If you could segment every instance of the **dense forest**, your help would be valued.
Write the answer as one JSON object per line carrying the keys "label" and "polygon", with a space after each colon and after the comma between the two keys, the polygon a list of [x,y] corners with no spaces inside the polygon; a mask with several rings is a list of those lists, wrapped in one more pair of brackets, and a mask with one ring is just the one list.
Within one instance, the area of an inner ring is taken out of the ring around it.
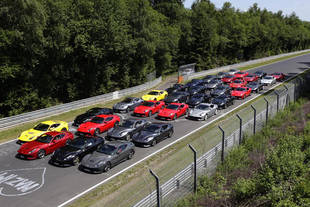
{"label": "dense forest", "polygon": [[301,21],[294,13],[286,17],[281,11],[274,13],[261,9],[255,4],[244,13],[236,9],[229,3],[225,3],[221,8],[216,8],[213,3],[208,0],[198,0],[193,4],[191,9],[184,8],[183,0],[14,0],[0,0],[0,7],[0,117],[13,115],[61,103],[68,102],[140,84],[146,81],[146,75],[155,71],[158,76],[175,72],[179,65],[196,62],[199,70],[204,70],[217,66],[281,53],[309,48],[310,44],[310,23]]}

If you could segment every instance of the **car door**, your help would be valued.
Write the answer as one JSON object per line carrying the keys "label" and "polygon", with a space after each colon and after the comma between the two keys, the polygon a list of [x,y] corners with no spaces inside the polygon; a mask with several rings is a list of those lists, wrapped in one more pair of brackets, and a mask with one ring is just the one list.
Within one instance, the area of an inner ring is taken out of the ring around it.
{"label": "car door", "polygon": [[123,161],[125,159],[126,155],[126,149],[125,151],[126,147],[126,144],[123,144],[119,146],[116,151],[116,156],[114,161],[114,165],[116,165]]}
{"label": "car door", "polygon": [[95,146],[94,148],[95,142],[93,139],[85,139],[85,141],[81,155],[81,156],[85,156],[85,155],[90,153],[94,151],[96,148]]}
{"label": "car door", "polygon": [[169,133],[168,129],[169,129],[168,125],[163,125],[161,129],[162,133],[162,139],[163,139],[167,138]]}
{"label": "car door", "polygon": [[114,120],[113,119],[115,118],[111,117],[107,117],[105,120],[105,125],[104,123],[102,132],[107,130],[113,127],[114,125]]}
{"label": "car door", "polygon": [[179,109],[179,113],[178,117],[184,114],[185,114],[186,108],[185,110],[185,105],[183,104],[179,107],[180,111]]}
{"label": "car door", "polygon": [[63,136],[61,136],[61,134],[59,135],[55,136],[50,143],[50,144],[47,150],[46,151],[47,154],[54,152],[54,151],[62,146],[62,139],[61,141],[62,137],[65,135],[63,134],[62,133]]}

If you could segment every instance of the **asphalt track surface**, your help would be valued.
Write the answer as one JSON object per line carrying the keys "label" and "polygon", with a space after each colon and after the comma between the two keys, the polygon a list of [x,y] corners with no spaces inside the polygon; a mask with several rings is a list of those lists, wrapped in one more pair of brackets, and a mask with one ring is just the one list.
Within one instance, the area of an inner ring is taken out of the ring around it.
{"label": "asphalt track surface", "polygon": [[[0,206],[7,207],[17,207],[21,206],[25,207],[58,206],[90,188],[114,175],[120,171],[132,165],[140,160],[164,147],[170,143],[174,142],[190,132],[215,119],[217,117],[213,117],[205,121],[191,121],[182,117],[174,121],[170,121],[174,126],[175,132],[172,138],[164,140],[153,147],[147,148],[142,148],[136,147],[136,153],[132,160],[128,160],[113,168],[108,173],[98,174],[88,174],[81,171],[75,166],[62,168],[50,165],[48,162],[50,155],[40,160],[22,160],[15,157],[17,151],[20,146],[13,141],[0,145]],[[250,70],[253,72],[257,70],[263,70],[268,73],[277,72],[282,72],[293,76],[309,68],[310,64],[310,53],[290,59]],[[241,100],[237,100],[233,106],[219,112],[217,116],[226,113],[246,101]],[[258,95],[253,95],[245,100],[254,99]],[[121,114],[125,118],[131,115],[126,114]],[[155,121],[153,114],[150,120]],[[72,132],[76,130],[74,127],[71,127]]]}

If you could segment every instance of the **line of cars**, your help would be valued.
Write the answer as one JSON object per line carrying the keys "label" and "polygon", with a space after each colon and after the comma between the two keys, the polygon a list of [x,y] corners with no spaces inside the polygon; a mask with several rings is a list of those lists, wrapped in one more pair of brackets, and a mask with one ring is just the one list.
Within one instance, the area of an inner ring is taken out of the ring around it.
{"label": "line of cars", "polygon": [[[105,108],[93,108],[82,114],[76,117],[72,125],[78,128],[75,134],[79,137],[74,138],[74,134],[69,131],[68,123],[54,120],[42,122],[37,125],[33,128],[22,133],[19,137],[17,143],[22,145],[19,150],[17,156],[24,159],[33,159],[42,158],[48,154],[52,154],[48,163],[58,166],[66,166],[79,165],[79,169],[89,172],[106,172],[119,163],[132,158],[135,153],[135,146],[147,147],[152,146],[165,139],[173,136],[174,128],[172,124],[168,122],[150,122],[141,117],[150,117],[157,113],[156,118],[160,120],[174,120],[185,115],[187,119],[194,120],[205,120],[218,113],[218,110],[233,105],[236,98],[244,98],[251,95],[253,91],[258,92],[263,89],[263,85],[271,85],[286,78],[283,74],[279,73],[268,75],[262,71],[258,71],[253,74],[247,72],[235,70],[230,70],[228,73],[222,72],[216,75],[209,75],[201,79],[195,79],[185,84],[175,84],[171,87],[165,90],[152,90],[141,98],[133,97],[128,97],[113,106],[113,109]],[[132,118],[121,120],[120,116],[114,113],[130,113],[137,118]],[[107,131],[105,139],[99,135]]]}

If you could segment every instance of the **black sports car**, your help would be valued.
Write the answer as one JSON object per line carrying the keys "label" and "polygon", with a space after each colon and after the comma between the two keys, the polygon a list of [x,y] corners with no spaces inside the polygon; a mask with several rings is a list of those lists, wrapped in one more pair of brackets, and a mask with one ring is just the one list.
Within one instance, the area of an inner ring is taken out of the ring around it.
{"label": "black sports car", "polygon": [[180,92],[176,92],[169,95],[164,99],[165,104],[174,103],[185,103],[188,99],[190,94],[188,92],[178,91]]}
{"label": "black sports car", "polygon": [[267,75],[267,73],[263,71],[257,71],[253,73],[258,76],[260,78],[261,78]]}
{"label": "black sports car", "polygon": [[122,124],[116,127],[109,129],[107,133],[107,139],[111,140],[112,139],[116,139],[127,140],[127,141],[131,140],[133,134],[134,134],[142,130],[149,122],[143,119],[126,119],[128,120],[124,120]]}
{"label": "black sports car", "polygon": [[193,108],[195,107],[201,103],[206,103],[210,101],[211,97],[211,96],[212,95],[203,93],[200,93],[196,94],[190,97],[190,98],[186,103],[190,106],[188,107]]}
{"label": "black sports car", "polygon": [[207,89],[213,90],[214,89],[220,85],[223,85],[222,81],[220,80],[222,79],[218,79],[217,78],[213,79],[206,85]]}
{"label": "black sports car", "polygon": [[146,127],[141,131],[138,133],[134,135],[132,139],[135,144],[136,145],[148,147],[149,146],[153,146],[155,145],[162,140],[163,140],[172,136],[174,131],[173,126],[172,124],[164,123],[152,123]]}
{"label": "black sports car", "polygon": [[100,108],[96,107],[96,108],[89,109],[88,111],[83,114],[77,116],[74,121],[73,124],[73,126],[77,126],[77,127],[81,124],[92,119],[94,117],[98,115],[102,115],[104,114],[108,115],[109,114],[113,114],[113,109],[107,108]]}
{"label": "black sports car", "polygon": [[202,79],[205,84],[209,83],[210,81],[217,78],[217,76],[215,75],[208,75],[206,76]]}
{"label": "black sports car", "polygon": [[191,87],[188,89],[188,91],[190,95],[191,96],[192,96],[198,93],[203,93],[205,92],[207,88],[204,86],[199,85]]}
{"label": "black sports car", "polygon": [[262,90],[263,90],[263,86],[265,86],[258,81],[254,81],[256,82],[249,82],[247,85],[247,87],[251,88],[252,90],[253,91],[257,93]]}
{"label": "black sports car", "polygon": [[135,147],[133,143],[132,142],[118,141],[112,141],[108,143],[100,145],[97,149],[93,154],[89,154],[84,157],[81,162],[79,169],[83,171],[95,173],[100,173],[109,171],[112,167],[126,160],[127,160],[131,159],[134,155],[135,151]]}
{"label": "black sports car", "polygon": [[218,74],[217,72],[217,76],[216,74],[217,78],[222,78],[230,74],[227,72],[219,72]]}
{"label": "black sports car", "polygon": [[219,96],[223,94],[230,95],[231,89],[232,88],[227,85],[220,85],[214,89],[211,93],[211,96],[214,97]]}
{"label": "black sports car", "polygon": [[117,103],[113,106],[113,110],[116,112],[128,112],[133,111],[135,107],[140,105],[144,102],[143,99],[134,97],[129,97],[127,98],[121,102]]}
{"label": "black sports car", "polygon": [[49,161],[49,163],[56,165],[62,166],[66,166],[77,165],[83,157],[87,154],[91,153],[96,150],[99,145],[104,143],[104,139],[101,137],[78,137],[73,140],[65,146],[58,149],[57,149],[51,157]]}
{"label": "black sports car", "polygon": [[196,86],[204,82],[203,81],[202,79],[192,79],[191,81],[186,84],[185,85],[186,88],[188,88]]}
{"label": "black sports car", "polygon": [[184,90],[186,88],[185,85],[181,84],[175,84],[171,87],[179,90]]}
{"label": "black sports car", "polygon": [[170,87],[171,88],[167,88],[166,90],[168,93],[168,95],[179,91],[179,89],[178,88]]}
{"label": "black sports car", "polygon": [[217,108],[221,108],[223,109],[228,107],[229,106],[233,105],[234,101],[234,97],[233,97],[229,95],[221,95],[217,97],[216,97],[213,99],[212,99],[211,103],[214,104],[215,104],[219,107]]}

